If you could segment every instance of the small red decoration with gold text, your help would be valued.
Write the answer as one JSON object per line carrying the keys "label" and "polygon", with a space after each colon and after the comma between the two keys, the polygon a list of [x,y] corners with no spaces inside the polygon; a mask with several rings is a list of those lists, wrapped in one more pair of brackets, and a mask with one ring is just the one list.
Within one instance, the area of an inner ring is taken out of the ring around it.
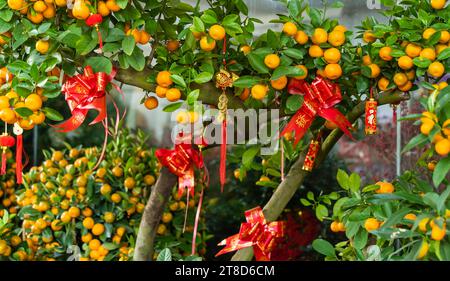
{"label": "small red decoration with gold text", "polygon": [[378,104],[376,100],[372,98],[371,98],[366,102],[365,113],[365,131],[366,135],[372,135],[377,133],[377,106]]}
{"label": "small red decoration with gold text", "polygon": [[311,140],[311,142],[306,156],[305,159],[302,169],[306,171],[310,172],[313,170],[315,163],[316,158],[318,153],[320,149],[320,144],[319,140]]}

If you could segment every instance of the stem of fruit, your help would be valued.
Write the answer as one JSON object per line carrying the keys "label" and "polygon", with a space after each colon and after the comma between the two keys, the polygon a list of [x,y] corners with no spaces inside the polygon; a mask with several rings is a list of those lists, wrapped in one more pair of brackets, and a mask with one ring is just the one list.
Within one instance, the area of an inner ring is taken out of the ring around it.
{"label": "stem of fruit", "polygon": [[[290,169],[284,181],[278,186],[267,204],[263,207],[263,213],[268,221],[275,221],[280,215],[294,195],[297,190],[301,185],[309,172],[302,170],[305,155],[304,151]],[[343,135],[343,131],[336,129],[330,133],[321,146],[321,150],[318,155],[316,165],[320,165],[324,160],[337,142]],[[409,99],[409,95],[401,92],[387,92],[378,98],[379,105],[390,104],[394,104]],[[347,114],[347,118],[352,124],[365,113],[365,100],[353,108],[351,112]],[[246,248],[239,251],[232,257],[232,261],[250,261],[253,257],[253,248]]]}

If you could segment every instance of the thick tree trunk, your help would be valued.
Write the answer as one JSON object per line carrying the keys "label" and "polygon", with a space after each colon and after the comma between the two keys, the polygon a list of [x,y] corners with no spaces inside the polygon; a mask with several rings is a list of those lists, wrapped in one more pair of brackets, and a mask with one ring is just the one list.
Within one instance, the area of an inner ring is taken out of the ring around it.
{"label": "thick tree trunk", "polygon": [[154,241],[157,229],[172,189],[177,181],[177,177],[171,173],[165,166],[161,171],[161,173],[156,183],[152,188],[151,194],[144,211],[141,221],[136,242],[133,259],[135,261],[145,261],[152,260],[154,249]]}

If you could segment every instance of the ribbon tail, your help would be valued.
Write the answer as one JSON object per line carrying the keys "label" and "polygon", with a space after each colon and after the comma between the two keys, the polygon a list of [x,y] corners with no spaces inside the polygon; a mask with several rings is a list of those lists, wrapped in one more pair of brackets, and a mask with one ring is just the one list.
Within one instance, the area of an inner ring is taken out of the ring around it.
{"label": "ribbon tail", "polygon": [[196,251],[196,239],[199,222],[202,205],[203,199],[204,189],[202,185],[202,189],[200,195],[199,201],[195,218],[194,228],[193,233],[192,244],[191,255],[195,255]]}
{"label": "ribbon tail", "polygon": [[18,185],[22,184],[23,181],[22,176],[22,155],[23,143],[23,139],[22,134],[18,135],[17,134],[16,151],[16,180]]}
{"label": "ribbon tail", "polygon": [[62,123],[55,125],[50,125],[55,128],[58,132],[65,133],[72,131],[76,129],[83,123],[85,119],[87,114],[87,110],[83,109],[75,109],[72,113],[72,115],[69,119]]}
{"label": "ribbon tail", "polygon": [[106,152],[108,137],[108,122],[107,117],[105,120],[105,124],[103,124],[105,131],[104,140],[101,153],[98,159],[96,164],[93,168],[93,170],[96,170],[99,166],[104,158]]}
{"label": "ribbon tail", "polygon": [[285,135],[286,133],[294,131],[293,132],[295,133],[295,137],[294,146],[296,146],[306,133],[308,129],[311,125],[313,121],[313,117],[311,117],[307,114],[305,114],[303,108],[301,108],[292,118],[281,133],[280,137]]}
{"label": "ribbon tail", "polygon": [[93,121],[89,123],[89,125],[93,125],[97,123],[101,122],[107,118],[106,100],[105,96],[103,97],[98,99],[91,104],[92,108],[97,110],[99,112],[97,116]]}
{"label": "ribbon tail", "polygon": [[5,175],[6,173],[6,152],[7,151],[3,150],[1,158],[1,168],[0,175]]}
{"label": "ribbon tail", "polygon": [[220,176],[221,192],[225,191],[224,190],[224,186],[226,181],[226,160],[227,154],[226,156],[227,150],[226,152],[227,146],[227,124],[226,119],[225,119],[222,124],[222,140],[220,152]]}
{"label": "ribbon tail", "polygon": [[240,240],[240,236],[239,234],[235,234],[235,235],[229,237],[225,239],[218,244],[220,246],[226,246],[216,254],[215,257],[231,252],[242,249],[247,247],[252,246],[253,242],[244,242],[244,243]]}
{"label": "ribbon tail", "polygon": [[348,136],[352,139],[354,140],[354,139],[349,129],[353,126],[352,125],[344,115],[338,110],[334,108],[327,108],[329,109],[324,109],[320,111],[319,110],[319,115],[324,118],[334,123]]}

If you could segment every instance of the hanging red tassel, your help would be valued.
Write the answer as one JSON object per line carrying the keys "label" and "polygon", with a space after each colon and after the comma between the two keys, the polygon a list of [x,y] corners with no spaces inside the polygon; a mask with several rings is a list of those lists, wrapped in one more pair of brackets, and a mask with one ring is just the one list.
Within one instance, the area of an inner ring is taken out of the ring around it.
{"label": "hanging red tassel", "polygon": [[220,151],[220,176],[221,192],[223,192],[225,183],[226,181],[226,162],[227,136],[227,127],[226,116],[222,123],[222,141]]}
{"label": "hanging red tassel", "polygon": [[377,108],[378,104],[377,101],[372,98],[371,98],[366,102],[365,109],[365,131],[366,135],[372,135],[377,133]]}
{"label": "hanging red tassel", "polygon": [[22,184],[23,181],[22,176],[22,157],[23,143],[23,139],[22,134],[18,134],[20,135],[17,135],[16,149],[16,180],[18,185]]}
{"label": "hanging red tassel", "polygon": [[6,149],[3,149],[1,163],[1,170],[0,175],[5,175],[6,173]]}
{"label": "hanging red tassel", "polygon": [[85,21],[87,25],[91,27],[94,26],[95,26],[98,36],[100,52],[102,52],[103,45],[101,33],[99,29],[99,24],[101,24],[103,19],[102,20],[102,16],[99,14],[92,14]]}

